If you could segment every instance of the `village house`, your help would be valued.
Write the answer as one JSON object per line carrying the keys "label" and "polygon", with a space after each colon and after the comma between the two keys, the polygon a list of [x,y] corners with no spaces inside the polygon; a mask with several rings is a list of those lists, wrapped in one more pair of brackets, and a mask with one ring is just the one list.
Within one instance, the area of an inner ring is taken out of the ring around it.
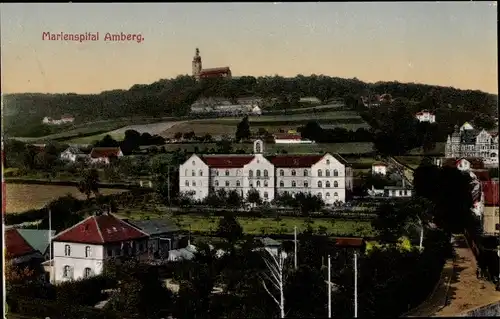
{"label": "village house", "polygon": [[[21,267],[27,267],[34,268],[38,267],[43,260],[43,254],[38,250],[29,244],[26,240],[20,233],[18,229],[14,228],[10,228],[5,230],[5,247],[6,261],[14,265]],[[48,238],[46,242],[48,243]]]}
{"label": "village house", "polygon": [[149,235],[148,246],[148,254],[150,258],[167,258],[170,250],[175,250],[180,248],[180,242],[183,233],[173,222],[163,219],[150,219],[146,220],[125,220],[125,221]]}
{"label": "village house", "polygon": [[101,212],[97,212],[96,214],[88,217],[82,221],[56,235],[53,239],[53,261],[52,261],[55,283],[84,278],[102,273],[105,261],[113,258],[125,256],[141,258],[147,258],[147,251],[148,235],[139,229],[109,213]]}
{"label": "village house", "polygon": [[59,119],[53,119],[50,117],[44,117],[42,121],[42,123],[52,125],[59,125],[64,124],[73,123],[75,119],[73,116],[69,115],[64,115]]}
{"label": "village house", "polygon": [[274,142],[277,144],[310,144],[315,143],[312,141],[307,139],[303,139],[300,134],[284,133],[277,133],[275,134],[274,135]]}
{"label": "village house", "polygon": [[384,189],[384,196],[386,197],[399,198],[410,198],[412,195],[412,189],[405,185],[401,185],[403,186],[385,186]]}
{"label": "village house", "polygon": [[427,110],[423,110],[415,114],[415,116],[419,122],[423,122],[434,123],[436,122],[435,114]]}
{"label": "village house", "polygon": [[79,160],[84,160],[89,158],[89,155],[87,154],[77,147],[73,146],[70,146],[60,154],[60,158],[61,160],[74,163]]}
{"label": "village house", "polygon": [[372,174],[379,174],[385,176],[387,175],[387,165],[384,163],[380,162],[376,162],[372,164],[372,166],[371,170]]}
{"label": "village house", "polygon": [[50,231],[50,236],[49,234],[49,230],[39,229],[30,229],[18,228],[17,231],[25,240],[29,245],[42,254],[44,260],[50,259],[49,252],[50,251],[49,246],[51,239],[55,234],[54,230]]}
{"label": "village house", "polygon": [[96,147],[91,150],[90,155],[90,162],[93,164],[109,164],[111,159],[114,158],[118,158],[123,156],[123,154],[120,148],[121,147]]}
{"label": "village house", "polygon": [[225,189],[226,191],[235,190],[242,196],[246,197],[250,190],[257,190],[264,201],[272,201],[277,195],[287,193],[293,196],[298,193],[309,193],[321,197],[326,204],[332,204],[336,202],[345,202],[353,188],[353,171],[349,164],[339,154],[330,154],[278,155],[264,156],[264,144],[262,140],[255,140],[254,145],[254,154],[250,155],[231,154],[223,155],[201,155],[193,154],[187,161],[180,165],[179,172],[180,176],[179,183],[180,191],[184,194],[189,194],[194,200],[201,200],[207,197],[210,192]]}
{"label": "village house", "polygon": [[482,182],[482,188],[484,199],[484,210],[482,218],[482,222],[483,230],[484,235],[498,235],[500,229],[495,225],[500,224],[499,204],[500,190],[498,181],[489,181],[487,182]]}

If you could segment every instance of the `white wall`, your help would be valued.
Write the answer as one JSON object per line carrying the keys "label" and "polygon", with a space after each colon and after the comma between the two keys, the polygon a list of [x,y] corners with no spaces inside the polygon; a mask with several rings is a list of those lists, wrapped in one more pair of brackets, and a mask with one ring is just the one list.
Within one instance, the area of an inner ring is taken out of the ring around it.
{"label": "white wall", "polygon": [[[92,275],[97,275],[102,273],[104,256],[103,246],[99,245],[93,245],[73,243],[58,242],[54,242],[54,273],[55,281],[58,282],[67,281],[72,279],[77,280],[75,279],[83,278],[85,269],[90,267]],[[64,266],[70,266],[74,276],[67,278],[64,277]],[[65,245],[70,245],[70,256],[65,256]],[[85,251],[85,247],[90,247],[90,256],[86,258]]]}
{"label": "white wall", "polygon": [[385,176],[387,173],[387,167],[385,166],[377,165],[373,165],[372,168],[372,174],[380,174]]}
{"label": "white wall", "polygon": [[[179,186],[180,192],[186,193],[187,192],[194,192],[192,198],[196,200],[201,200],[205,198],[208,194],[209,190],[209,182],[210,178],[208,166],[196,155],[192,155],[186,162],[180,165],[179,172]],[[185,185],[188,181],[189,186]]]}
{"label": "white wall", "polygon": [[[320,161],[311,167],[312,178],[311,180],[312,184],[311,191],[313,195],[317,195],[321,194],[323,201],[327,204],[332,204],[336,201],[346,202],[346,167],[330,154],[326,154]],[[334,176],[334,170],[337,170],[339,176]],[[321,181],[322,186],[320,189],[317,182]],[[327,187],[327,182],[330,182],[330,187]],[[337,183],[337,187],[333,186],[336,181]],[[323,174],[319,177],[319,171]],[[327,169],[328,171],[330,176],[327,176]],[[338,196],[334,196],[336,192]]]}
{"label": "white wall", "polygon": [[[262,154],[256,154],[253,160],[249,163],[243,167],[243,193],[245,197],[252,188],[258,191],[262,200],[268,201],[272,201],[275,196],[275,177],[274,165],[267,160]],[[251,169],[254,175],[251,178],[248,174]],[[264,176],[264,171],[267,170],[267,177]],[[257,176],[258,171],[260,171],[260,177]]]}
{"label": "white wall", "polygon": [[275,139],[275,143],[278,144],[312,144],[313,142],[314,141],[307,140],[289,139]]}

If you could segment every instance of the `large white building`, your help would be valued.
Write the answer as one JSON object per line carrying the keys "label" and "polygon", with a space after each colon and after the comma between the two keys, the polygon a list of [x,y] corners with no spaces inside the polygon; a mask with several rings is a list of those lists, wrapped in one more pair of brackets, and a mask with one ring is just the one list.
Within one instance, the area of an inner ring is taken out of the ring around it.
{"label": "large white building", "polygon": [[113,257],[126,256],[134,256],[147,255],[148,239],[148,234],[111,214],[103,213],[98,215],[94,215],[89,217],[77,224],[63,231],[53,238],[53,257],[52,268],[53,274],[52,278],[58,283],[71,280],[75,280],[101,274],[106,260]]}
{"label": "large white building", "polygon": [[498,132],[488,132],[484,129],[480,131],[476,130],[473,126],[466,122],[462,126],[460,129],[456,125],[454,131],[451,136],[448,136],[445,148],[445,157],[448,158],[474,157],[481,158],[486,166],[498,166],[499,161],[498,144]]}
{"label": "large white building", "polygon": [[299,193],[309,193],[320,196],[326,204],[332,204],[337,201],[345,202],[346,198],[353,187],[353,171],[349,164],[338,154],[327,154],[282,155],[264,156],[264,144],[262,140],[255,140],[254,145],[254,154],[203,155],[194,154],[184,163],[180,165],[179,175],[180,173],[179,185],[181,193],[190,194],[194,200],[203,200],[211,192],[219,189],[236,190],[243,196],[247,196],[248,192],[253,189],[257,190],[264,201],[271,201],[279,194],[287,192],[292,195]]}

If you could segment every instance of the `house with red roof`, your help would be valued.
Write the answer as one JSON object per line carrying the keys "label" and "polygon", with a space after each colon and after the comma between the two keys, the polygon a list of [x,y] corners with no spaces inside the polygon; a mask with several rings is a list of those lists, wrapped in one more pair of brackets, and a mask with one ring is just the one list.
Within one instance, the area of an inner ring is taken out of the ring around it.
{"label": "house with red roof", "polygon": [[499,184],[498,180],[489,180],[491,181],[481,182],[484,199],[484,210],[482,218],[483,232],[486,235],[498,235],[499,229],[495,225],[500,224],[499,205],[500,191]]}
{"label": "house with red roof", "polygon": [[114,158],[118,158],[124,156],[122,152],[120,147],[94,147],[91,151],[89,156],[91,164],[109,164],[111,159]]}
{"label": "house with red roof", "polygon": [[41,252],[28,243],[28,242],[21,234],[18,229],[15,228],[5,229],[5,245],[6,255],[7,261],[13,264],[18,265],[26,265],[31,264],[34,262],[38,263],[43,261],[43,256]]}
{"label": "house with red roof", "polygon": [[148,234],[129,223],[117,217],[110,213],[98,213],[88,217],[82,221],[58,234],[52,239],[54,249],[52,262],[55,282],[60,282],[82,278],[86,278],[90,276],[101,274],[103,270],[104,262],[112,258],[127,256],[134,257],[143,257],[147,256]]}
{"label": "house with red roof", "polygon": [[262,140],[255,140],[254,145],[254,154],[200,155],[194,154],[184,163],[180,165],[179,172],[180,191],[196,200],[202,200],[207,197],[209,193],[221,189],[228,191],[235,190],[245,198],[250,190],[257,190],[264,201],[271,201],[277,196],[284,193],[292,195],[300,193],[310,193],[321,197],[328,204],[345,201],[353,187],[353,181],[352,168],[340,155],[327,153],[323,154],[296,154],[264,155],[264,144]]}

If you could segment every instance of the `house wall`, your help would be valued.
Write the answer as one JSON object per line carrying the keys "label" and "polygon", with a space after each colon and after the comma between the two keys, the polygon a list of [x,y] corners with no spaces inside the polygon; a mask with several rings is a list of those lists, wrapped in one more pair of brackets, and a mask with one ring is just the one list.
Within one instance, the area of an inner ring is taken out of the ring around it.
{"label": "house wall", "polygon": [[275,143],[278,144],[312,144],[313,142],[309,140],[305,140],[291,139],[275,139]]}
{"label": "house wall", "polygon": [[[61,242],[54,242],[54,278],[56,283],[66,281],[73,279],[76,280],[84,277],[85,268],[91,268],[91,275],[96,275],[101,274],[103,269],[104,251],[103,246],[99,245],[95,245]],[[66,277],[64,275],[64,266],[69,266],[72,271],[72,276]],[[69,244],[70,250],[70,255],[65,257],[65,246]],[[85,251],[86,253],[85,247],[90,247],[90,256],[86,258]]]}
{"label": "house wall", "polygon": [[[250,190],[254,189],[258,191],[262,200],[268,201],[272,201],[275,197],[275,174],[274,165],[267,160],[262,154],[256,154],[253,160],[249,163],[243,167],[243,193],[246,197],[250,191]],[[250,169],[252,172],[252,177],[250,177]],[[267,172],[267,176],[265,176],[265,172]]]}
{"label": "house wall", "polygon": [[498,231],[495,228],[496,224],[500,222],[499,212],[499,208],[498,207],[490,206],[485,206],[483,212],[484,210],[483,219],[483,232],[486,234],[493,234],[497,233],[498,235]]}
{"label": "house wall", "polygon": [[372,174],[380,174],[385,176],[387,173],[387,167],[385,166],[379,165],[375,165],[373,166],[372,167]]}
{"label": "house wall", "polygon": [[192,155],[186,162],[180,165],[179,170],[179,183],[180,192],[186,193],[191,191],[193,194],[193,199],[198,200],[202,200],[207,196],[209,192],[210,180],[209,169],[207,165],[196,155]]}

